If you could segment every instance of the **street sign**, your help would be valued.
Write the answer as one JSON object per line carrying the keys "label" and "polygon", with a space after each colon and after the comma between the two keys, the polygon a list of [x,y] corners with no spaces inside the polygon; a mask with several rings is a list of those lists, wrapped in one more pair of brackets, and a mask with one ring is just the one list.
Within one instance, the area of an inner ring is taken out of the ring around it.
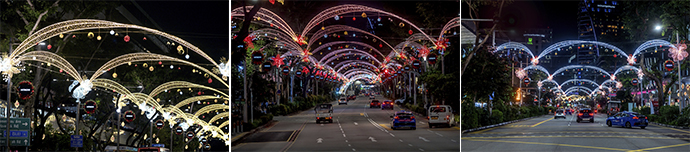
{"label": "street sign", "polygon": [[633,85],[637,85],[638,83],[638,79],[637,78],[633,78],[631,81],[631,82]]}
{"label": "street sign", "polygon": [[157,119],[156,124],[157,129],[162,129],[160,128],[164,127],[165,124],[164,123],[162,120],[158,120]]}
{"label": "street sign", "polygon": [[182,135],[180,134],[184,131],[183,130],[182,128],[178,126],[176,129],[176,134],[178,135]]}
{"label": "street sign", "polygon": [[17,86],[17,93],[19,97],[19,98],[24,100],[29,99],[34,92],[34,88],[31,82],[27,81],[21,81]]}
{"label": "street sign", "polygon": [[288,75],[289,73],[290,72],[288,67],[286,66],[285,65],[282,69],[283,76],[284,75]]}
{"label": "street sign", "polygon": [[71,147],[83,147],[83,136],[79,135],[71,135],[71,138],[70,143]]}
{"label": "street sign", "polygon": [[[28,130],[24,130],[18,131],[10,130],[10,134],[9,132],[10,138],[27,138],[28,136]],[[0,135],[3,137],[7,137],[5,136],[6,131],[4,130],[3,129],[0,133]]]}
{"label": "street sign", "polygon": [[94,100],[89,100],[84,104],[84,108],[88,115],[89,114],[90,114],[94,112],[95,110],[96,108],[97,110],[97,106],[96,102],[92,101]]}
{"label": "street sign", "polygon": [[262,65],[262,70],[263,72],[267,72],[271,70],[272,66],[270,62],[264,62]]}
{"label": "street sign", "polygon": [[414,60],[412,63],[412,67],[416,69],[418,69],[420,66],[420,61],[418,60]]}
{"label": "street sign", "polygon": [[194,133],[191,131],[190,130],[187,134],[187,138],[191,140],[194,136]]}
{"label": "street sign", "polygon": [[669,71],[673,70],[674,68],[674,62],[670,60],[666,60],[664,64],[666,70]]}
{"label": "street sign", "polygon": [[260,51],[256,51],[252,53],[252,63],[256,65],[260,65],[263,61],[264,59],[263,55]]}
{"label": "street sign", "polygon": [[428,63],[433,64],[435,64],[437,59],[437,55],[434,53],[432,53],[427,56]]}
{"label": "street sign", "polygon": [[527,85],[531,82],[530,81],[528,77],[525,77],[523,80],[524,84]]}
{"label": "street sign", "polygon": [[201,141],[204,145],[205,144],[207,143],[207,139],[206,138],[202,138]]}
{"label": "street sign", "polygon": [[151,148],[152,147],[160,147],[165,148],[164,144],[152,144]]}
{"label": "street sign", "polygon": [[206,143],[208,144],[204,144],[206,145],[204,146],[206,150],[210,150],[211,147],[210,144]]}
{"label": "street sign", "polygon": [[133,121],[135,118],[136,117],[133,111],[129,110],[128,111],[124,113],[124,117],[125,119],[128,123]]}
{"label": "street sign", "polygon": [[[10,130],[30,130],[30,122],[31,122],[29,118],[10,118]],[[0,119],[0,129],[6,129],[7,120],[5,119]]]}

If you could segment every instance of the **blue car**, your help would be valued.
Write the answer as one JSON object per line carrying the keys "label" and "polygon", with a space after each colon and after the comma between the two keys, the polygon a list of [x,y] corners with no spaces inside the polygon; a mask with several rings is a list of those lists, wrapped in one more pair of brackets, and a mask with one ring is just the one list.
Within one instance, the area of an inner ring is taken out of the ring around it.
{"label": "blue car", "polygon": [[391,118],[393,118],[391,122],[391,129],[405,128],[409,128],[413,130],[416,130],[416,121],[414,116],[411,112],[401,111],[400,112],[396,112],[394,116],[391,116]]}
{"label": "blue car", "polygon": [[385,100],[383,103],[382,105],[381,103],[381,108],[382,110],[387,109],[395,110],[394,109],[393,102],[389,100]]}
{"label": "blue car", "polygon": [[612,116],[607,118],[606,123],[606,124],[610,127],[614,125],[621,126],[628,128],[630,128],[634,126],[643,129],[647,126],[648,126],[648,121],[646,116],[634,112],[622,111],[624,112],[619,112],[616,114]]}

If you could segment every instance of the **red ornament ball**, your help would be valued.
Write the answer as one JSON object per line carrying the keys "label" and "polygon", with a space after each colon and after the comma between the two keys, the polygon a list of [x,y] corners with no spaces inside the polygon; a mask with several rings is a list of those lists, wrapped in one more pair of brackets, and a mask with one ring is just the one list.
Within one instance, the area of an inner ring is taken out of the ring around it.
{"label": "red ornament ball", "polygon": [[130,40],[130,38],[127,34],[124,38],[125,43],[126,42],[129,42]]}
{"label": "red ornament ball", "polygon": [[62,73],[63,71],[64,70],[60,69],[59,72]]}
{"label": "red ornament ball", "polygon": [[163,62],[159,61],[158,64],[161,65],[162,63]]}
{"label": "red ornament ball", "polygon": [[208,83],[212,83],[212,79],[210,77],[208,80]]}
{"label": "red ornament ball", "polygon": [[48,45],[47,48],[48,49],[50,50],[52,47],[52,45]]}
{"label": "red ornament ball", "polygon": [[413,34],[413,31],[411,30],[408,31],[409,34]]}
{"label": "red ornament ball", "polygon": [[352,20],[355,21],[356,19],[357,18],[353,17]]}

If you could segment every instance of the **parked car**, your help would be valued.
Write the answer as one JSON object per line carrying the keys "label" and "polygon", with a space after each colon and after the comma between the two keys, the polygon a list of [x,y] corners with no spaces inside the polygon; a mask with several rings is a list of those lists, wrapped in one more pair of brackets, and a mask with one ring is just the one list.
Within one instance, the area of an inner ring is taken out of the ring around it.
{"label": "parked car", "polygon": [[634,112],[622,111],[624,112],[619,112],[612,116],[607,118],[606,122],[607,126],[611,127],[612,126],[614,125],[621,126],[628,128],[630,128],[634,126],[636,127],[640,127],[641,129],[645,129],[646,126],[648,126],[648,121],[646,116]]}
{"label": "parked car", "polygon": [[429,121],[428,123],[430,129],[432,126],[439,125],[446,125],[449,127],[455,124],[455,115],[451,112],[453,112],[452,108],[448,105],[433,105],[429,107],[428,112]]}

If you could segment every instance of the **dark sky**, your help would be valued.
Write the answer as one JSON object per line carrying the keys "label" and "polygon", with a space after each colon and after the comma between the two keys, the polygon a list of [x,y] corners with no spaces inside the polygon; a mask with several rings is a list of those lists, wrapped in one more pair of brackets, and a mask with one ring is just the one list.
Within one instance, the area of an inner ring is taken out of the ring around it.
{"label": "dark sky", "polygon": [[[228,58],[229,36],[229,1],[224,1],[217,0],[213,1],[139,1],[135,2],[161,27],[158,30],[177,36],[191,43],[199,48],[219,63],[220,55]],[[149,20],[141,20],[144,18],[139,18],[145,26],[157,29]],[[141,14],[136,7],[127,6],[132,14],[138,13]]]}
{"label": "dark sky", "polygon": [[[517,0],[512,2],[512,4],[506,6],[502,11],[503,16],[514,16],[516,25],[515,28],[519,31],[523,31],[526,29],[531,29],[535,28],[539,29],[544,28],[549,28],[553,30],[553,37],[552,42],[558,42],[566,40],[573,40],[577,39],[577,19],[578,5],[579,1],[529,1]],[[494,14],[497,10],[489,6],[480,8],[480,18],[487,19],[492,19]],[[465,3],[463,3],[462,18],[465,19],[470,18],[469,13]]]}

